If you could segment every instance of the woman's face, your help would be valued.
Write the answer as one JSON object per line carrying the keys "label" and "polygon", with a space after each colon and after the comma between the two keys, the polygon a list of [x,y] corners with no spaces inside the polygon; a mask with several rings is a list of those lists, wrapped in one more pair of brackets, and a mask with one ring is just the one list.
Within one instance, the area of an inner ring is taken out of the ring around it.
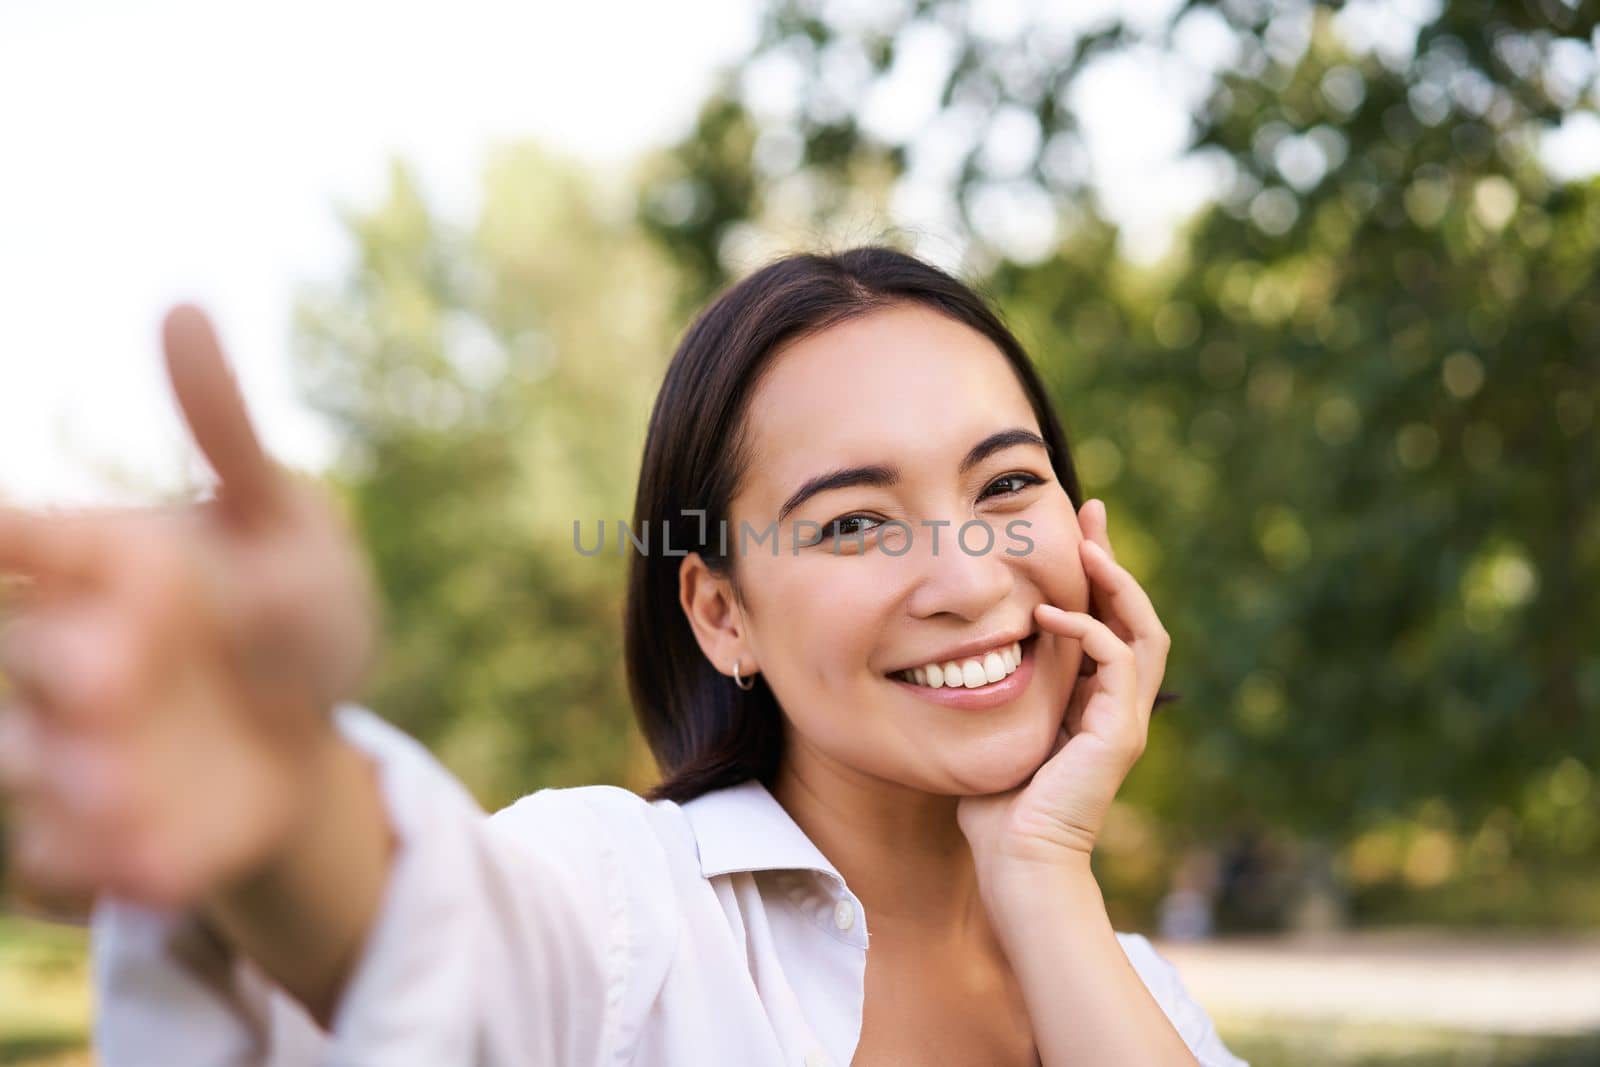
{"label": "woman's face", "polygon": [[[789,760],[817,763],[932,793],[962,795],[1002,791],[1025,782],[1049,754],[1078,672],[1079,643],[1040,632],[1032,613],[1040,602],[1087,611],[1088,584],[1080,562],[1077,515],[1041,444],[1027,439],[979,449],[999,433],[1039,434],[1038,422],[1007,360],[985,336],[928,308],[907,305],[878,310],[792,343],[776,355],[746,415],[753,462],[731,509],[729,544],[744,600],[744,643],[789,719]],[[963,653],[1005,645],[1022,637],[1023,661],[1010,678],[976,687],[932,687],[895,677],[906,668],[984,659]],[[876,483],[829,488],[796,499],[808,481],[851,468],[882,468]],[[776,521],[777,541],[756,542]],[[751,531],[739,547],[742,523]]]}

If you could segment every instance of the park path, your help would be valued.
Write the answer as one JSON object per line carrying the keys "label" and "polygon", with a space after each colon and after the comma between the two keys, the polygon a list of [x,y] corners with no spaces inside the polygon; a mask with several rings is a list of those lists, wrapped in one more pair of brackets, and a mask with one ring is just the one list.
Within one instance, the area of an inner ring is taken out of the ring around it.
{"label": "park path", "polygon": [[1600,936],[1538,937],[1493,937],[1398,931],[1357,933],[1300,938],[1229,938],[1195,942],[1157,941],[1158,950],[1178,968],[1189,991],[1214,1017],[1334,1018],[1344,1022],[1416,1025],[1508,1034],[1556,1034],[1600,1031]]}

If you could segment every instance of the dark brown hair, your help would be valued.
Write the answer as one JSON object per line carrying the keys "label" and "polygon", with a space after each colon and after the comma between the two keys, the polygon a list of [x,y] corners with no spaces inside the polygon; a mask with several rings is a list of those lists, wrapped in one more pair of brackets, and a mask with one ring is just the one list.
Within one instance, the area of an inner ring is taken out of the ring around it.
{"label": "dark brown hair", "polygon": [[671,530],[672,555],[659,550],[632,552],[625,619],[625,654],[629,688],[642,731],[665,777],[647,795],[680,802],[754,777],[770,786],[783,750],[783,721],[776,699],[760,673],[748,692],[717,670],[701,650],[679,602],[680,551],[697,551],[716,574],[734,578],[731,558],[719,552],[719,532],[749,463],[742,416],[771,355],[785,343],[879,308],[909,304],[926,306],[974,329],[993,342],[1012,367],[1035,413],[1056,476],[1076,509],[1083,501],[1062,428],[1042,382],[1019,342],[980,295],[948,273],[895,249],[870,245],[831,255],[799,254],[776,261],[730,287],[701,312],[685,334],[667,370],[648,427],[633,516],[635,532]]}

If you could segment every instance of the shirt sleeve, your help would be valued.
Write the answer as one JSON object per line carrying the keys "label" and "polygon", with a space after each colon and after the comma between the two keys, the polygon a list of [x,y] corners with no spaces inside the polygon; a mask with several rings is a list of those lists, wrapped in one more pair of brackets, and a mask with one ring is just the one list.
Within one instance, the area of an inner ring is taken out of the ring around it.
{"label": "shirt sleeve", "polygon": [[1183,984],[1176,968],[1158,953],[1146,937],[1139,934],[1117,933],[1117,938],[1140,976],[1202,1067],[1249,1067],[1248,1063],[1227,1049],[1206,1011],[1192,998]]}
{"label": "shirt sleeve", "polygon": [[[378,911],[327,1033],[295,1001],[187,913],[157,912],[110,899],[96,908],[92,934],[97,1015],[94,1038],[102,1067],[218,1067],[310,1067],[314,1065],[569,1064],[578,1067],[613,1063],[626,1029],[622,1013],[639,997],[629,986],[641,939],[615,837],[602,814],[630,794],[607,787],[539,791],[490,818],[422,745],[366,710],[346,704],[335,715],[340,732],[377,762],[384,803],[399,845]],[[611,798],[601,805],[588,795],[598,789]]]}

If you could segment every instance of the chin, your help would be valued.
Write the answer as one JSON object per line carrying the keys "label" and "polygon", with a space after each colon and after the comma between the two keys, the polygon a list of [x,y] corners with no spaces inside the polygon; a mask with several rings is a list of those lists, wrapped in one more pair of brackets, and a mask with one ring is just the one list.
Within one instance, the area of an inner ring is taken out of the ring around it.
{"label": "chin", "polygon": [[1003,792],[1026,784],[1049,756],[1055,734],[1053,726],[1049,733],[1036,737],[1031,732],[1008,735],[969,743],[949,764],[957,795],[980,795]]}

